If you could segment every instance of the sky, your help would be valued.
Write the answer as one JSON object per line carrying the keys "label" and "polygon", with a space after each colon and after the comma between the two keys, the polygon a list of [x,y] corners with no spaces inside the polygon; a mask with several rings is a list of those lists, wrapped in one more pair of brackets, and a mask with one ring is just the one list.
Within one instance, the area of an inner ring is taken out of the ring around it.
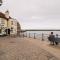
{"label": "sky", "polygon": [[6,12],[4,11],[9,10],[10,14],[10,16],[18,20],[20,24],[22,29],[60,29],[60,0],[3,0],[3,4],[0,8],[0,11]]}

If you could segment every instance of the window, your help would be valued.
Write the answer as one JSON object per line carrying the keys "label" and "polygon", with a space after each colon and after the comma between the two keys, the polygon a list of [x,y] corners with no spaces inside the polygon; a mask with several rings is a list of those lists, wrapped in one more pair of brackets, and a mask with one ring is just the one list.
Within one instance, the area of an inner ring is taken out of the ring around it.
{"label": "window", "polygon": [[13,25],[13,21],[11,21],[11,25]]}
{"label": "window", "polygon": [[5,24],[5,21],[3,20],[1,20],[1,24]]}
{"label": "window", "polygon": [[11,27],[11,31],[13,34],[13,27]]}
{"label": "window", "polygon": [[1,30],[0,28],[0,32],[1,34]]}
{"label": "window", "polygon": [[1,26],[4,26],[5,22],[4,20],[1,20]]}

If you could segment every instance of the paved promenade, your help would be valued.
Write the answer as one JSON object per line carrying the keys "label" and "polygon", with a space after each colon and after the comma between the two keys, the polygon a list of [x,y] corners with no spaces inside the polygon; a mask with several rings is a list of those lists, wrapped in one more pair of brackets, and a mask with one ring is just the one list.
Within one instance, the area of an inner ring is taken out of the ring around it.
{"label": "paved promenade", "polygon": [[[19,37],[16,37],[16,38],[4,37],[4,38],[2,38],[0,37],[0,60],[60,60],[59,58],[59,56],[58,57],[55,55],[54,52],[53,53],[50,51],[48,51],[54,47],[48,46],[52,48],[49,48],[47,47],[48,44],[45,42],[44,41],[43,42],[39,40],[36,39],[32,39],[32,38],[19,38]],[[55,51],[55,48],[53,50],[57,53],[57,56],[59,51],[58,50],[60,50],[60,49],[57,48],[56,49],[59,49]],[[46,44],[44,45],[44,43]],[[56,51],[57,51],[57,52]]]}

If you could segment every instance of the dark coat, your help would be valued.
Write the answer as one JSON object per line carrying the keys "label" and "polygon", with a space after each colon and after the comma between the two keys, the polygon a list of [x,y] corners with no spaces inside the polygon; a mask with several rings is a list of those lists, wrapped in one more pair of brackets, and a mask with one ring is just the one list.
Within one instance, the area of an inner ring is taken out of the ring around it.
{"label": "dark coat", "polygon": [[50,35],[48,38],[49,41],[54,42],[55,40],[55,36],[54,35]]}

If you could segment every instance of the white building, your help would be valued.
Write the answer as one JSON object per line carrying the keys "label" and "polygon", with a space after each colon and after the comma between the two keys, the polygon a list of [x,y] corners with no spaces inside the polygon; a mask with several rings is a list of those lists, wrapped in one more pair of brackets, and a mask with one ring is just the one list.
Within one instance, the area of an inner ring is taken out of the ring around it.
{"label": "white building", "polygon": [[17,23],[19,22],[15,19],[10,17],[9,15],[9,11],[6,11],[5,14],[0,12],[0,35],[5,35],[3,34],[10,35],[17,35],[18,31],[17,33],[18,30],[17,27],[18,27]]}
{"label": "white building", "polygon": [[12,18],[8,20],[10,21],[7,23],[9,23],[8,26],[10,30],[10,33],[11,35],[14,34],[16,35],[17,33],[17,20]]}

